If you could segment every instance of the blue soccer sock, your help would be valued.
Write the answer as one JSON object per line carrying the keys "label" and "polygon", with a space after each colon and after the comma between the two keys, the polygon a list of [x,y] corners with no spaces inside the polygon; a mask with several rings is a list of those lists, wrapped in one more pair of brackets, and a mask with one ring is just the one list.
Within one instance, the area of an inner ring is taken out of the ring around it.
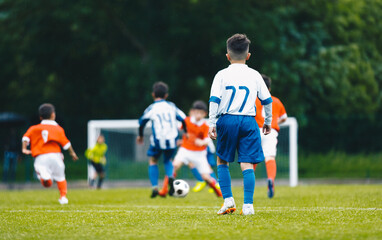
{"label": "blue soccer sock", "polygon": [[174,169],[173,166],[172,162],[169,160],[167,161],[165,161],[164,164],[165,172],[166,176],[168,176],[170,178],[174,177],[173,176]]}
{"label": "blue soccer sock", "polygon": [[213,172],[209,175],[212,177],[217,181],[218,181],[218,179],[215,173]]}
{"label": "blue soccer sock", "polygon": [[242,172],[243,176],[244,192],[244,204],[253,204],[253,198],[255,186],[255,177],[254,170],[252,169],[247,169]]}
{"label": "blue soccer sock", "polygon": [[193,175],[197,180],[201,182],[202,181],[204,181],[201,175],[197,169],[196,167],[195,167],[191,169],[191,171]]}
{"label": "blue soccer sock", "polygon": [[156,187],[158,186],[159,170],[158,165],[154,164],[156,165],[150,165],[148,170],[149,174],[149,176],[152,187]]}
{"label": "blue soccer sock", "polygon": [[222,194],[224,199],[234,196],[232,195],[231,184],[231,179],[229,170],[228,165],[219,165],[217,168],[218,175],[219,179],[219,183]]}

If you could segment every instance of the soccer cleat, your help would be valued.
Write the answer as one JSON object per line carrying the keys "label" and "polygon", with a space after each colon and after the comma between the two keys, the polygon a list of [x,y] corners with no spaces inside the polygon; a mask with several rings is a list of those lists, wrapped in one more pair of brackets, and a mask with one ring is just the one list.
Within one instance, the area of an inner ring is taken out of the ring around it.
{"label": "soccer cleat", "polygon": [[243,204],[243,207],[240,213],[240,215],[253,215],[254,213],[254,211],[253,204]]}
{"label": "soccer cleat", "polygon": [[168,181],[169,185],[169,190],[168,194],[171,196],[173,196],[174,192],[174,187],[173,182],[174,184],[174,178],[169,178],[169,183]]}
{"label": "soccer cleat", "polygon": [[152,192],[151,196],[150,197],[150,198],[154,198],[159,195],[159,193],[157,189],[153,189]]}
{"label": "soccer cleat", "polygon": [[224,199],[224,203],[221,208],[217,213],[218,215],[222,215],[232,213],[236,210],[236,207],[233,197],[229,197],[229,198]]}
{"label": "soccer cleat", "polygon": [[61,196],[59,200],[58,200],[61,205],[66,204],[68,204],[68,200],[64,195],[62,198]]}
{"label": "soccer cleat", "polygon": [[272,179],[268,179],[268,196],[269,198],[273,198],[274,194],[274,183]]}
{"label": "soccer cleat", "polygon": [[159,193],[159,196],[165,198],[168,192],[168,190],[164,188],[163,188],[159,191],[158,195]]}
{"label": "soccer cleat", "polygon": [[198,181],[194,188],[191,190],[194,192],[199,192],[205,187],[207,183],[204,181]]}

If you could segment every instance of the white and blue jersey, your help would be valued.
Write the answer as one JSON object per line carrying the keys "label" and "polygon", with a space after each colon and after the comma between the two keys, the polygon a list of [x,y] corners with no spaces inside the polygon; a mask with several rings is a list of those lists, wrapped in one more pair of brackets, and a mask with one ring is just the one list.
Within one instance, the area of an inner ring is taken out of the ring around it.
{"label": "white and blue jersey", "polygon": [[[258,97],[263,106],[272,103],[272,99],[270,94],[261,75],[255,70],[244,64],[231,64],[230,66],[218,72],[213,81],[210,98],[209,127],[216,127],[217,139],[217,148],[216,153],[223,161],[232,162],[235,160],[235,153],[237,150],[238,156],[238,162],[258,163],[264,160],[264,155],[261,146],[260,132],[255,119],[256,113],[256,107],[255,102]],[[270,125],[272,119],[271,114],[267,114],[265,121],[265,125]]]}
{"label": "white and blue jersey", "polygon": [[219,116],[226,114],[233,115],[256,116],[256,107],[255,102],[258,97],[263,106],[272,102],[271,96],[260,73],[244,64],[231,64],[230,66],[218,72],[215,77],[212,85],[209,103],[216,103],[218,106],[216,110],[210,109],[209,122],[209,127],[215,127]]}
{"label": "white and blue jersey", "polygon": [[176,142],[178,135],[178,126],[177,121],[183,121],[186,116],[180,109],[178,109],[174,103],[164,100],[156,101],[148,107],[147,107],[142,116],[139,120],[140,129],[144,130],[143,129],[147,122],[151,120],[152,126],[152,134],[150,138],[150,144],[151,146],[161,150],[174,149],[176,148]]}

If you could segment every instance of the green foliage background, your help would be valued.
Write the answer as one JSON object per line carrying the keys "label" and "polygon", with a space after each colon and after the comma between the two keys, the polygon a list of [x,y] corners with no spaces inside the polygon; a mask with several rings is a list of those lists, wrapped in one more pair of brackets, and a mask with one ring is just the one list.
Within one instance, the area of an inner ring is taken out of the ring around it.
{"label": "green foliage background", "polygon": [[311,152],[338,149],[351,152],[376,151],[380,148],[382,125],[379,120],[382,115],[381,93],[382,77],[382,0],[290,0],[254,1],[182,0],[176,1],[156,0],[124,1],[80,0],[76,1],[58,0],[53,1],[39,0],[0,0],[0,110],[18,112],[26,115],[32,124],[38,121],[36,110],[42,102],[51,102],[56,105],[59,123],[65,128],[74,145],[84,150],[86,143],[86,124],[89,119],[114,119],[137,118],[151,102],[151,85],[156,81],[166,81],[170,86],[170,99],[186,112],[196,98],[208,101],[210,85],[216,72],[228,65],[225,56],[225,40],[231,35],[238,32],[247,34],[252,41],[251,48],[252,55],[248,65],[272,77],[273,81],[272,93],[284,102],[289,115],[297,117],[300,127],[300,149]]}

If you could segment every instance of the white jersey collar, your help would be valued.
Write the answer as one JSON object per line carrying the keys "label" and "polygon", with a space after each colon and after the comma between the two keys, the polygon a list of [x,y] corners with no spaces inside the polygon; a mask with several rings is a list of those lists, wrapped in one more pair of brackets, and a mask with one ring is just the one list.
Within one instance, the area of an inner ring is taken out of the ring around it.
{"label": "white jersey collar", "polygon": [[241,63],[233,63],[228,66],[230,67],[249,67],[245,64]]}
{"label": "white jersey collar", "polygon": [[205,121],[206,120],[202,119],[198,121],[196,121],[195,117],[191,116],[190,119],[191,123],[192,123],[198,126],[201,126]]}
{"label": "white jersey collar", "polygon": [[58,125],[56,121],[54,120],[43,120],[42,119],[41,124],[52,125]]}

